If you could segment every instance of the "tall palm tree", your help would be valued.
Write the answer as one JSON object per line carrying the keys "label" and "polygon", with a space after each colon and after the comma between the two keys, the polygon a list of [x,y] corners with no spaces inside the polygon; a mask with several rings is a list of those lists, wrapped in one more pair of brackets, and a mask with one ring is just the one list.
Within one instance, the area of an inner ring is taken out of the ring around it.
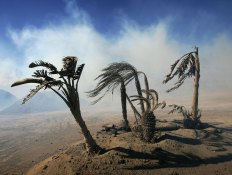
{"label": "tall palm tree", "polygon": [[95,89],[92,90],[87,93],[89,93],[89,97],[95,97],[99,95],[105,88],[106,90],[103,95],[93,102],[92,104],[94,104],[96,103],[104,97],[107,92],[111,90],[112,92],[112,94],[117,86],[121,85],[120,92],[121,90],[121,98],[122,112],[125,126],[125,130],[130,130],[129,123],[127,118],[127,114],[126,97],[126,88],[123,77],[119,74],[118,73],[111,70],[109,70],[105,68],[106,69],[103,69],[104,72],[97,77],[96,80],[99,79],[99,81]]}
{"label": "tall palm tree", "polygon": [[198,53],[198,49],[196,46],[195,51],[186,54],[180,58],[172,65],[171,66],[171,72],[167,75],[165,81],[164,79],[163,83],[166,83],[173,79],[176,76],[178,76],[178,80],[175,84],[175,86],[168,90],[166,91],[169,92],[170,92],[178,88],[183,84],[185,79],[189,77],[194,77],[194,91],[192,105],[192,117],[195,121],[198,118],[199,114],[198,103],[199,89],[200,69],[200,65]]}
{"label": "tall palm tree", "polygon": [[[63,58],[63,67],[60,71],[53,65],[49,63],[42,61],[33,62],[29,66],[29,68],[33,68],[42,66],[47,70],[41,69],[43,70],[36,70],[32,76],[35,78],[28,78],[18,81],[14,82],[11,87],[29,83],[34,83],[38,84],[34,90],[33,88],[27,96],[23,101],[23,104],[33,97],[37,92],[43,88],[50,89],[58,95],[66,104],[69,108],[76,121],[79,125],[81,129],[85,139],[86,143],[86,148],[89,153],[96,153],[102,150],[95,141],[89,131],[82,117],[80,107],[78,88],[78,84],[82,71],[84,67],[84,64],[77,66],[77,57],[68,56]],[[60,76],[58,79],[55,79],[50,76],[52,74]]]}

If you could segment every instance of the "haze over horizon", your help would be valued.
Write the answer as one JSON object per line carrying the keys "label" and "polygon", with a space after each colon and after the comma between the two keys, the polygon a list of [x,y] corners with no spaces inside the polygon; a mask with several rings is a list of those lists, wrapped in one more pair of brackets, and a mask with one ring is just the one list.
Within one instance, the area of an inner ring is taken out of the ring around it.
{"label": "haze over horizon", "polygon": [[[31,76],[35,69],[28,69],[29,63],[42,59],[60,67],[62,63],[61,59],[65,56],[73,55],[79,57],[79,64],[86,63],[79,85],[80,93],[83,98],[89,100],[84,92],[93,89],[97,82],[93,79],[102,72],[99,71],[113,61],[126,61],[134,65],[137,69],[145,72],[149,79],[151,88],[158,90],[161,99],[187,99],[191,103],[193,78],[189,80],[179,89],[170,94],[164,93],[175,81],[163,86],[162,81],[169,72],[171,64],[178,58],[188,52],[193,51],[195,46],[199,47],[199,53],[201,65],[200,96],[201,101],[213,99],[232,104],[231,98],[232,80],[231,58],[232,40],[232,26],[231,19],[232,1],[176,1],[129,0],[125,1],[101,0],[92,1],[78,0],[54,0],[46,1],[26,0],[18,1],[0,1],[0,88],[11,92],[19,98],[26,96],[29,90],[35,86],[27,85],[11,88],[10,85],[16,80]],[[117,96],[111,97],[111,93],[108,100],[117,99]],[[132,84],[129,88],[133,92]]]}

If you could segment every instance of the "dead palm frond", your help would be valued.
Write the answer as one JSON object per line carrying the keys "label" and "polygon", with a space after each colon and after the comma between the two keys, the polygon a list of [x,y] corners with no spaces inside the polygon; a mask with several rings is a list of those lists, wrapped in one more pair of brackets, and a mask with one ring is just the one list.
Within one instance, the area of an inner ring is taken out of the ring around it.
{"label": "dead palm frond", "polygon": [[173,85],[175,86],[166,91],[169,92],[170,92],[178,88],[183,84],[185,79],[187,78],[195,75],[195,69],[194,59],[196,58],[192,54],[196,52],[191,52],[187,54],[186,54],[179,59],[173,64],[171,66],[171,70],[169,74],[168,74],[163,82],[165,84],[171,80],[176,76],[178,77],[178,79],[176,83]]}
{"label": "dead palm frond", "polygon": [[193,113],[189,110],[186,109],[186,107],[174,104],[168,106],[172,108],[171,110],[170,110],[168,114],[171,114],[177,112],[177,113],[181,113],[183,116],[183,124],[185,128],[190,128],[188,129],[196,128],[197,125],[200,124],[201,112],[202,111],[198,110],[197,115],[197,117],[194,117]]}

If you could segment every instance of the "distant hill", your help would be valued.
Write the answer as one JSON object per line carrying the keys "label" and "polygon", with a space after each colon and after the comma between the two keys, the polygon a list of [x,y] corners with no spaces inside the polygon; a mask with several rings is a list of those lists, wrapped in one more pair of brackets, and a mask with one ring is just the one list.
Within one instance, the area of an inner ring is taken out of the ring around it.
{"label": "distant hill", "polygon": [[1,110],[11,105],[17,101],[17,98],[12,94],[11,93],[4,90],[0,89],[0,110]]}
{"label": "distant hill", "polygon": [[[52,92],[42,92],[35,95],[35,96],[24,104],[22,106],[22,99],[19,100],[12,105],[6,108],[0,112],[0,114],[9,115],[21,114],[38,113],[45,112],[62,111],[69,110],[65,103],[54,93]],[[84,100],[81,100],[81,104],[82,108],[83,108],[88,105],[88,102]]]}

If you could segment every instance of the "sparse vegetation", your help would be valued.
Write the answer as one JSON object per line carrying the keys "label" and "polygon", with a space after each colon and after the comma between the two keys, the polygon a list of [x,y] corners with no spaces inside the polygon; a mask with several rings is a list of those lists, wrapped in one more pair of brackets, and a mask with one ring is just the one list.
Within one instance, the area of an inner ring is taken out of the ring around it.
{"label": "sparse vegetation", "polygon": [[174,107],[172,111],[174,111],[173,112],[177,110],[181,111],[182,109],[182,113],[184,116],[184,126],[188,128],[191,126],[191,128],[195,128],[195,127],[199,126],[201,114],[199,109],[198,108],[199,85],[200,73],[200,65],[198,53],[198,49],[196,46],[195,51],[188,53],[184,55],[180,58],[173,64],[171,66],[171,71],[166,77],[166,78],[163,82],[163,83],[167,83],[175,77],[177,76],[178,78],[177,82],[175,84],[171,89],[167,90],[167,92],[170,92],[176,89],[177,89],[184,83],[185,79],[193,76],[194,78],[194,92],[192,106],[192,111],[190,112],[186,110],[182,107],[180,107],[177,105],[173,105],[170,107]]}
{"label": "sparse vegetation", "polygon": [[[116,87],[121,83],[121,95],[122,111],[125,124],[127,130],[129,130],[129,123],[127,119],[126,99],[128,100],[135,114],[137,124],[136,128],[141,138],[146,141],[151,142],[154,137],[155,126],[156,118],[153,112],[155,110],[161,105],[165,108],[166,102],[158,103],[158,93],[154,90],[149,88],[148,81],[145,72],[137,71],[135,67],[128,63],[122,62],[120,63],[112,63],[107,67],[103,69],[103,73],[99,75],[96,79],[100,79],[95,89],[88,92],[90,97],[95,97],[99,95],[104,89],[106,89],[105,93],[95,101],[92,103],[95,103],[102,99],[107,92],[111,90],[113,94]],[[126,92],[126,87],[134,78],[135,84],[138,94],[138,95],[131,96],[132,100],[131,101]],[[138,75],[142,74],[144,77],[145,90],[142,91]],[[140,101],[141,112],[139,112],[133,104],[132,101]],[[143,97],[142,93],[144,93],[146,97]]]}
{"label": "sparse vegetation", "polygon": [[168,113],[170,114],[176,112],[180,113],[182,114],[184,118],[183,121],[183,125],[185,128],[189,128],[191,129],[198,128],[198,130],[201,126],[200,127],[201,121],[200,122],[201,114],[200,110],[198,110],[198,116],[193,118],[192,113],[183,106],[179,106],[174,104],[171,105],[168,106],[172,108],[174,108]]}
{"label": "sparse vegetation", "polygon": [[[135,128],[135,131],[138,132],[141,139],[148,142],[152,142],[154,138],[156,122],[156,115],[155,117],[154,112],[160,105],[162,109],[166,106],[166,103],[164,102],[160,103],[158,102],[159,98],[158,99],[158,94],[154,89],[144,90],[143,88],[142,92],[145,93],[147,98],[143,97],[144,96],[135,95],[131,96],[131,101],[128,99],[131,105],[133,110],[140,116],[140,121]],[[135,101],[140,101],[142,100],[146,105],[145,112],[140,114],[139,113],[136,109],[132,102]]]}
{"label": "sparse vegetation", "polygon": [[[25,99],[24,97],[23,104],[30,99],[38,92],[42,89],[50,89],[58,95],[66,104],[69,108],[76,121],[79,125],[85,138],[86,142],[86,148],[89,153],[97,153],[102,150],[98,145],[93,138],[86,125],[82,117],[80,107],[78,88],[78,83],[84,67],[84,64],[77,66],[77,57],[68,56],[63,58],[63,67],[60,71],[53,65],[49,63],[42,61],[33,62],[29,66],[29,68],[42,67],[46,68],[46,70],[42,69],[43,70],[36,70],[32,76],[35,78],[28,78],[12,83],[12,87],[24,84],[30,83],[34,83],[38,84],[35,89],[32,89]],[[51,75],[55,75],[60,76],[56,79],[52,78]]]}
{"label": "sparse vegetation", "polygon": [[[130,64],[125,62],[120,62],[122,63],[113,63],[111,64],[107,67],[103,69],[103,73],[99,75],[96,79],[96,80],[100,79],[95,89],[92,90],[87,93],[89,93],[89,97],[95,97],[99,95],[103,90],[105,90],[104,94],[101,96],[95,101],[92,103],[94,104],[96,103],[104,97],[107,92],[111,91],[113,95],[115,88],[117,88],[120,84],[121,86],[120,90],[121,92],[121,96],[122,112],[126,130],[130,130],[129,121],[128,123],[127,116],[127,112],[126,95],[127,97],[126,90],[126,86],[133,80],[135,80],[135,84],[138,94],[138,95],[142,96],[141,86],[140,83],[138,75],[140,74],[144,74],[146,88],[149,88],[146,76],[143,72],[139,71],[137,71],[135,67]],[[142,113],[144,113],[144,105],[142,101],[142,99],[140,103]]]}
{"label": "sparse vegetation", "polygon": [[[99,95],[104,89],[107,89],[104,94],[92,103],[93,104],[97,103],[100,100],[104,97],[107,92],[111,90],[112,94],[114,93],[115,88],[119,86],[120,84],[121,97],[122,113],[124,121],[125,129],[126,130],[130,130],[129,123],[127,117],[126,95],[126,91],[125,80],[115,69],[111,69],[111,67],[112,67],[117,68],[117,66],[115,67],[114,64],[113,64],[103,69],[103,73],[98,76],[95,80],[99,79],[99,81],[95,89],[92,90],[87,93],[89,93],[89,97],[95,97]],[[115,64],[117,64],[116,62]]]}

